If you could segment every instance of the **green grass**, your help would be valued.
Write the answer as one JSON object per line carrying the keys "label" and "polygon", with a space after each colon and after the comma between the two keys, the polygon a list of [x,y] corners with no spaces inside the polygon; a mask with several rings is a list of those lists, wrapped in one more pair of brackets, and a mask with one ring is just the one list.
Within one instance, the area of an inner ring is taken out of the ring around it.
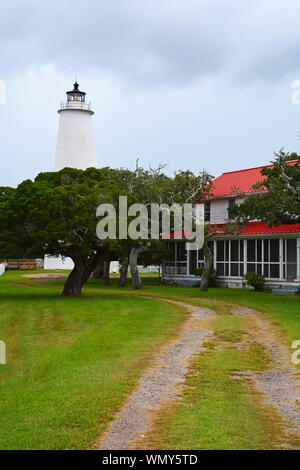
{"label": "green grass", "polygon": [[182,400],[161,409],[149,439],[149,447],[172,449],[264,449],[278,448],[285,440],[284,425],[273,410],[263,405],[260,395],[251,388],[248,382],[231,379],[232,373],[238,374],[245,370],[263,371],[268,365],[269,358],[264,348],[255,343],[246,352],[238,348],[240,341],[248,341],[249,325],[247,318],[230,315],[230,308],[237,304],[256,308],[265,314],[266,318],[278,326],[284,341],[289,348],[292,341],[300,339],[300,296],[282,296],[237,289],[213,288],[202,294],[199,289],[158,285],[157,277],[143,278],[143,290],[133,292],[129,280],[126,288],[119,289],[115,277],[109,286],[103,287],[100,280],[90,280],[83,290],[84,298],[66,299],[60,297],[64,280],[41,281],[24,278],[20,272],[8,272],[0,278],[0,338],[7,343],[7,365],[0,367],[0,448],[74,449],[88,448],[107,426],[115,411],[120,408],[147,366],[157,348],[175,334],[185,314],[176,306],[149,299],[114,295],[120,293],[185,300],[189,303],[214,309],[219,315],[209,320],[215,336],[206,343],[207,351],[196,356],[191,368]]}
{"label": "green grass", "polygon": [[[198,303],[203,298],[211,300],[211,305],[221,313],[223,307],[237,304],[254,308],[271,315],[267,316],[280,327],[286,335],[286,339],[289,345],[296,340],[300,340],[300,296],[294,295],[279,295],[243,289],[213,288],[209,288],[207,292],[201,292],[199,288],[180,287],[172,286],[163,286],[158,284],[158,278],[143,279],[143,290],[134,293],[177,299],[188,297],[190,303]],[[126,289],[117,289],[117,281],[113,279],[110,286],[104,288],[98,280],[90,280],[87,286],[88,290],[97,289],[103,289],[107,292],[111,290],[120,292],[133,291],[129,281]],[[211,306],[206,302],[207,307]]]}
{"label": "green grass", "polygon": [[175,306],[153,300],[117,297],[112,295],[90,295],[75,299],[61,298],[57,289],[46,287],[41,288],[20,286],[13,283],[35,283],[20,277],[20,273],[7,273],[0,278],[0,339],[5,341],[7,350],[7,365],[0,365],[0,449],[77,449],[88,448],[104,429],[116,410],[121,407],[127,395],[134,387],[156,349],[172,335],[185,314],[183,310]]}

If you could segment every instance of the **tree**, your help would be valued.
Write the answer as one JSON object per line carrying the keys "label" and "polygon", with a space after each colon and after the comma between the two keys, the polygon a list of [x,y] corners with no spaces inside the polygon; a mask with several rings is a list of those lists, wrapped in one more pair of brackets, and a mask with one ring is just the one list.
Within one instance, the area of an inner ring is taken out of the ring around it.
{"label": "tree", "polygon": [[[165,165],[160,165],[155,169],[151,168],[148,170],[138,167],[133,171],[126,169],[112,169],[107,167],[102,170],[108,180],[117,183],[122,190],[133,195],[138,202],[146,206],[149,210],[148,221],[150,221],[150,205],[154,203],[168,203],[172,197],[173,191],[172,179],[161,172]],[[132,240],[126,243],[121,244],[120,252],[122,253],[122,268],[119,286],[126,285],[127,269],[126,265],[130,267],[132,284],[134,289],[138,289],[142,288],[142,283],[138,268],[138,262],[139,256],[151,247],[150,236],[148,240],[140,238],[136,240]]]}
{"label": "tree", "polygon": [[[138,201],[147,207],[146,216],[150,222],[151,204],[182,204],[188,202],[192,203],[204,197],[209,191],[212,177],[205,172],[195,175],[188,171],[178,171],[173,178],[162,173],[163,164],[156,169],[145,170],[137,167],[135,171],[105,168],[99,170],[92,167],[84,171],[70,168],[66,168],[58,172],[40,173],[34,181],[26,180],[15,189],[2,187],[0,191],[0,221],[1,225],[0,244],[0,256],[38,256],[49,255],[70,257],[74,263],[74,268],[66,281],[62,295],[67,296],[80,295],[82,286],[93,272],[98,276],[104,273],[103,267],[112,259],[121,259],[123,268],[120,285],[124,285],[126,281],[128,262],[131,270],[133,287],[139,289],[142,285],[137,266],[139,256],[151,247],[152,242],[154,247],[166,242],[160,240],[150,241],[150,223],[148,237],[138,237],[133,240],[100,240],[96,233],[97,220],[96,209],[102,203],[114,205],[116,215],[116,224],[120,223],[118,211],[120,195],[128,197],[128,206]],[[158,236],[162,234],[160,229]]]}
{"label": "tree", "polygon": [[[265,167],[261,170],[262,181],[254,185],[253,189],[261,193],[250,195],[241,205],[233,204],[229,209],[229,217],[237,222],[241,226],[246,224],[251,220],[258,220],[267,222],[269,226],[283,224],[291,224],[300,222],[300,156],[295,153],[291,154],[284,152],[282,148],[278,153],[275,153],[275,159],[272,163],[272,168]],[[297,161],[291,164],[291,160]]]}
{"label": "tree", "polygon": [[[84,171],[70,168],[66,168],[58,172],[46,173],[39,174],[34,181],[27,180],[20,184],[15,191],[3,191],[0,206],[0,220],[4,222],[5,230],[1,231],[0,240],[2,252],[12,237],[14,249],[28,253],[38,253],[40,257],[45,254],[70,257],[74,263],[74,267],[65,284],[62,296],[81,295],[81,288],[95,268],[106,257],[110,247],[110,241],[99,240],[96,233],[97,218],[96,209],[100,203],[110,203],[117,207],[120,193],[124,194],[116,184],[107,180],[101,171],[94,168],[90,168]],[[130,201],[135,202],[132,196],[128,195]]]}
{"label": "tree", "polygon": [[210,275],[212,271],[213,267],[213,245],[212,240],[214,236],[219,235],[238,235],[239,226],[233,222],[229,222],[225,224],[221,230],[217,225],[205,224],[204,231],[204,243],[203,247],[204,257],[204,264],[202,273],[201,277],[200,288],[201,291],[207,291],[209,285]]}

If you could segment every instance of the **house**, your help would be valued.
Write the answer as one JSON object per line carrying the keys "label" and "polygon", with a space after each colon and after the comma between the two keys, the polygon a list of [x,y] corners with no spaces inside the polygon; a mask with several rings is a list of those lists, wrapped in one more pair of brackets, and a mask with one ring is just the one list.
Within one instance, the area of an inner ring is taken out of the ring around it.
{"label": "house", "polygon": [[[268,286],[273,289],[287,289],[292,292],[298,290],[300,285],[300,223],[279,226],[270,228],[265,222],[253,221],[246,225],[238,235],[228,234],[216,234],[213,238],[214,269],[218,270],[219,276],[217,282],[219,286],[238,288],[244,286],[243,275],[248,272],[254,272],[264,275]],[[228,208],[233,202],[240,203],[249,195],[258,191],[252,186],[265,178],[261,174],[263,166],[224,173],[214,180],[212,194],[205,202],[205,221],[215,225],[220,232],[228,220]],[[204,262],[203,250],[186,250],[184,240],[169,242],[171,256],[164,262],[162,279],[164,283],[195,286],[200,284],[200,279],[195,274],[195,269],[203,266]]]}

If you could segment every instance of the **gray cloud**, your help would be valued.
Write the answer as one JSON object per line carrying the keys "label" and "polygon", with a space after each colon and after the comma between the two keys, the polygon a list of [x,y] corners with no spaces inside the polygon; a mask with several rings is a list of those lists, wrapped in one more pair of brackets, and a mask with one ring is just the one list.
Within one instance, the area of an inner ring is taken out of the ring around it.
{"label": "gray cloud", "polygon": [[285,2],[284,9],[281,1],[260,2],[256,0],[250,2],[205,0],[199,1],[188,0],[159,2],[155,0],[149,2],[113,0],[109,2],[94,0],[81,1],[75,0],[44,2],[29,0],[14,0],[1,8],[0,29],[0,46],[2,74],[20,72],[29,64],[53,63],[67,71],[79,73],[87,67],[110,71],[125,81],[134,82],[141,87],[167,84],[182,85],[198,78],[225,72],[237,82],[265,78],[278,79],[286,70],[290,71],[297,67],[296,59],[300,48],[300,32],[297,22],[297,15],[300,11],[297,0]]}
{"label": "gray cloud", "polygon": [[149,1],[135,0],[54,0],[50,3],[39,0],[3,0],[0,5],[0,79],[7,83],[7,105],[0,105],[0,157],[1,161],[0,184],[15,184],[26,177],[34,177],[39,171],[52,169],[57,129],[57,106],[77,74],[80,85],[87,92],[95,111],[94,121],[99,165],[134,167],[138,155],[143,165],[169,162],[168,172],[180,168],[190,168],[196,171],[204,167],[215,176],[222,171],[263,164],[272,159],[272,152],[283,146],[292,151],[299,149],[299,106],[290,105],[291,82],[300,78],[300,65],[297,60],[300,46],[299,16],[300,4],[297,0],[268,0],[153,0]]}

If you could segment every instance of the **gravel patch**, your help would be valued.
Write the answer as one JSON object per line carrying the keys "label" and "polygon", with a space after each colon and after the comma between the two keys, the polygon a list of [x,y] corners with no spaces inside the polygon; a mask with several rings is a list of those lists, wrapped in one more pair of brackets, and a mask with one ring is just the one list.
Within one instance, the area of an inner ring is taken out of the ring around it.
{"label": "gravel patch", "polygon": [[234,314],[235,315],[241,316],[245,316],[249,315],[258,314],[259,312],[253,309],[246,307],[238,307],[231,310],[230,309],[230,313]]}
{"label": "gravel patch", "polygon": [[262,343],[267,347],[268,351],[272,358],[272,368],[261,374],[251,374],[259,390],[264,393],[268,401],[274,405],[282,416],[289,420],[296,431],[300,432],[300,388],[299,371],[295,368],[291,362],[291,354],[287,355],[285,349],[281,344],[270,342],[266,340]]}
{"label": "gravel patch", "polygon": [[46,280],[61,279],[65,280],[68,278],[68,274],[58,273],[42,273],[38,274],[26,274],[21,276],[24,277],[31,279],[41,279]]}

